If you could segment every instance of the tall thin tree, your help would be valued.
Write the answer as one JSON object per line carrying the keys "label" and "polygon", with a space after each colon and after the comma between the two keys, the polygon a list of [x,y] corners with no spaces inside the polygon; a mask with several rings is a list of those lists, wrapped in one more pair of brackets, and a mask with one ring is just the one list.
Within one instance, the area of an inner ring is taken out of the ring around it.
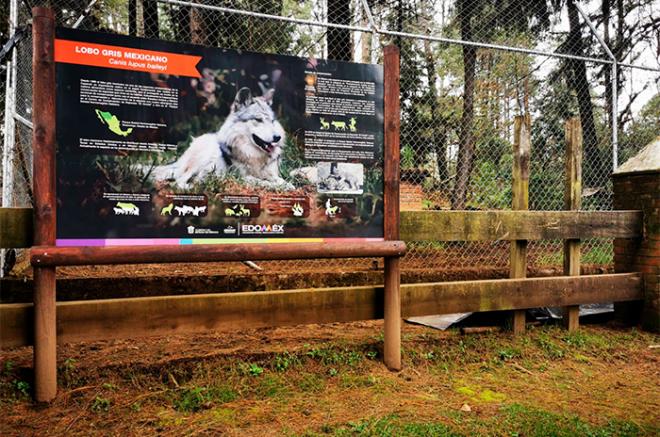
{"label": "tall thin tree", "polygon": [[[463,106],[459,136],[459,144],[456,179],[455,185],[451,200],[452,209],[465,209],[469,177],[474,158],[475,139],[473,130],[474,120],[474,96],[476,73],[477,50],[475,46],[463,44],[462,48],[464,81]],[[458,9],[461,37],[462,41],[473,41],[473,25],[472,20],[475,9],[469,0],[458,0]]]}
{"label": "tall thin tree", "polygon": [[[329,27],[327,31],[328,59],[344,61],[351,61],[353,52],[351,33],[348,29],[333,27]],[[351,25],[351,0],[328,0],[327,4],[328,10],[328,22],[333,24],[346,25]]]}
{"label": "tall thin tree", "polygon": [[[604,184],[610,169],[605,164],[598,147],[599,141],[594,118],[594,109],[590,92],[591,88],[588,77],[585,61],[578,59],[569,59],[569,83],[576,96],[579,110],[583,135],[584,161],[587,176],[591,175],[590,181],[598,186]],[[579,13],[574,0],[567,0],[567,7],[569,22],[569,32],[566,47],[572,55],[584,56],[585,50]]]}

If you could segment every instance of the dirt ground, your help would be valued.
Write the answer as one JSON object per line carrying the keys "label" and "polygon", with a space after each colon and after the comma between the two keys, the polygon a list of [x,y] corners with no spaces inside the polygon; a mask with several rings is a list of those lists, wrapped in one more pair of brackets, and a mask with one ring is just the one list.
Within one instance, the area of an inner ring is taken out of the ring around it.
{"label": "dirt ground", "polygon": [[239,333],[217,333],[63,345],[58,350],[60,393],[50,407],[31,403],[31,348],[2,351],[0,358],[0,434],[4,436],[87,435],[233,435],[239,436],[300,435],[427,436],[459,435],[652,436],[660,435],[660,336],[632,329],[590,325],[572,334],[553,326],[531,327],[528,333],[517,338],[502,332],[461,335],[457,330],[442,332],[415,325],[404,325],[404,370],[393,374],[381,365],[382,321],[251,330]]}

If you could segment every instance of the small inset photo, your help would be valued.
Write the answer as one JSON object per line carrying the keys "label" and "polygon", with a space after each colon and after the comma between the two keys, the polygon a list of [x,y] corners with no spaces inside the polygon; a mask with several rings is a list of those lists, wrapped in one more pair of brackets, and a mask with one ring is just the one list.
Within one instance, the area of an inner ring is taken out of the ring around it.
{"label": "small inset photo", "polygon": [[359,194],[363,194],[364,176],[364,169],[362,164],[353,163],[319,162],[317,165],[318,178],[317,189],[319,193]]}

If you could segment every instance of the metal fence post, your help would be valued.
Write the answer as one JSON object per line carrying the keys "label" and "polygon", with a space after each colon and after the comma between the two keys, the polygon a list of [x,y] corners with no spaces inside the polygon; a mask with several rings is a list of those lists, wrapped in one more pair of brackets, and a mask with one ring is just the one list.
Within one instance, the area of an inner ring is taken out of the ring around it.
{"label": "metal fence post", "polygon": [[618,60],[604,40],[598,33],[594,25],[591,21],[589,17],[579,4],[575,1],[575,5],[578,11],[605,52],[612,62],[612,103],[611,113],[612,121],[612,131],[611,135],[612,145],[612,151],[613,171],[617,169],[618,165],[618,125],[617,117],[618,107],[617,103],[618,99],[617,80],[617,66]]}
{"label": "metal fence post", "polygon": [[[2,148],[2,160],[0,164],[2,167],[2,172],[1,176],[2,180],[1,186],[2,192],[1,201],[1,207],[10,207],[14,206],[13,200],[14,168],[15,128],[15,122],[14,118],[15,108],[15,94],[17,49],[13,48],[10,58],[6,65],[6,80],[4,110],[4,138]],[[10,37],[14,35],[17,29],[18,11],[18,7],[17,0],[11,0],[10,4],[9,23],[8,33]],[[0,279],[5,271],[6,254],[8,252],[4,249],[0,249]]]}
{"label": "metal fence post", "polygon": [[618,69],[618,64],[615,58],[612,67],[612,100],[611,111],[612,123],[611,130],[612,128],[613,166],[613,172],[618,168],[618,87],[617,83]]}

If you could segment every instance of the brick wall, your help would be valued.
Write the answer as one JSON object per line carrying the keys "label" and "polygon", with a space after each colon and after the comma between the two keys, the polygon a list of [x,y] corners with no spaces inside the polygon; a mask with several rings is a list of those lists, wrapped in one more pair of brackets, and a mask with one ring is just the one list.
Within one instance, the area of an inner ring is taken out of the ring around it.
{"label": "brick wall", "polygon": [[[644,215],[644,238],[639,240],[623,239],[614,239],[614,259],[616,272],[628,272],[635,271],[643,273],[645,296],[641,317],[643,327],[656,332],[660,332],[660,170],[615,174],[613,178],[614,190],[614,208],[618,210],[642,210]],[[626,318],[635,308],[625,305],[617,305],[617,311]]]}
{"label": "brick wall", "polygon": [[421,185],[411,183],[407,182],[401,182],[400,187],[400,206],[401,210],[423,210],[423,204],[424,194]]}

